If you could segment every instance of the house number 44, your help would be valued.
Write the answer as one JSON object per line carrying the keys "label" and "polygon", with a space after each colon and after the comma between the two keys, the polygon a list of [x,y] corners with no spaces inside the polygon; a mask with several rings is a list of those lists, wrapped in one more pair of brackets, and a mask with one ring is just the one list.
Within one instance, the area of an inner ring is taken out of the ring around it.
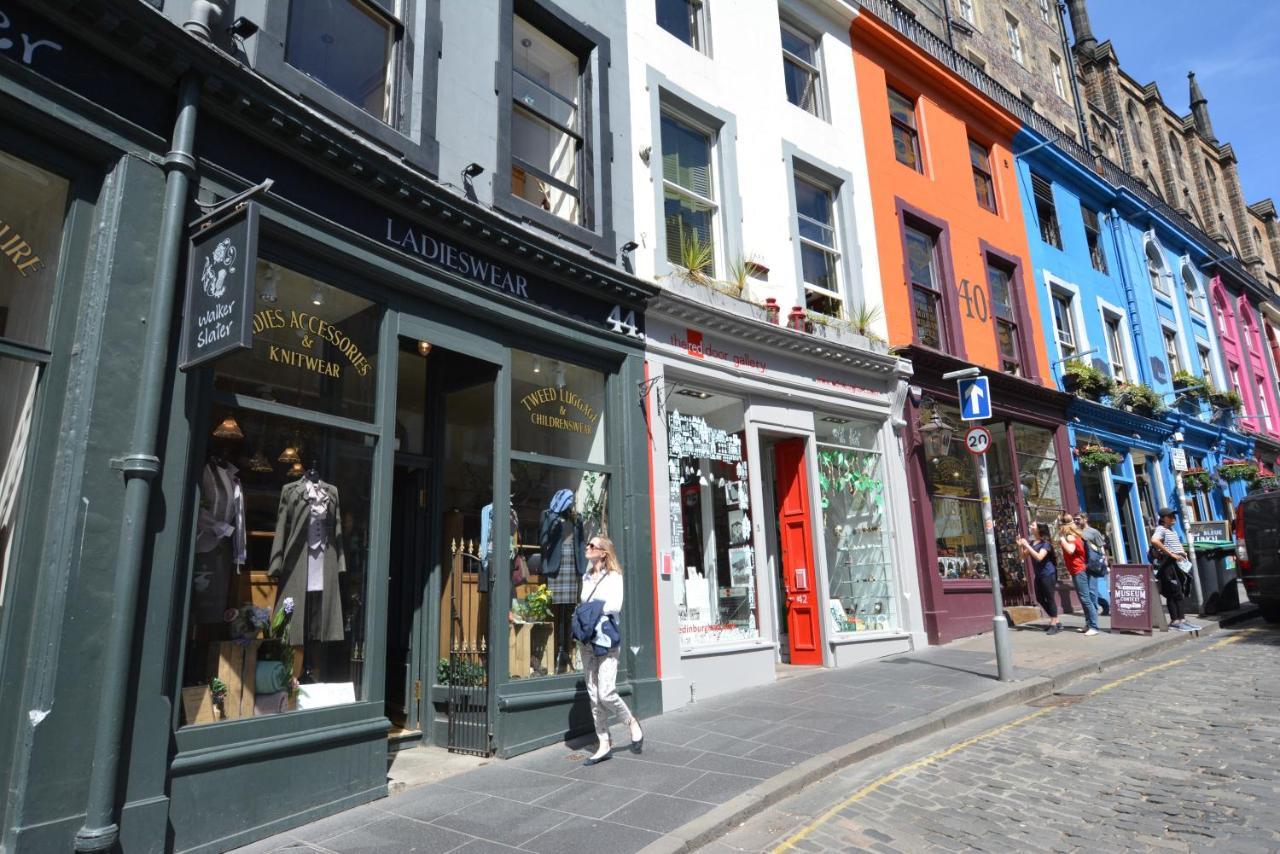
{"label": "house number 44", "polygon": [[615,305],[609,315],[606,322],[615,333],[624,333],[630,337],[643,338],[643,335],[636,326],[634,310],[629,310],[624,314],[621,306]]}

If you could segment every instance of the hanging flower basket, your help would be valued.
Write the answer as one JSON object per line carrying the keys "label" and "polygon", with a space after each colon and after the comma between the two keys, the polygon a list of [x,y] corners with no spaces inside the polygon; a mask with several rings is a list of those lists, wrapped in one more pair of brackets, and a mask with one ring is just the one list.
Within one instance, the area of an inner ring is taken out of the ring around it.
{"label": "hanging flower basket", "polygon": [[1195,492],[1208,492],[1213,486],[1213,476],[1207,471],[1203,469],[1189,469],[1182,474],[1184,489]]}
{"label": "hanging flower basket", "polygon": [[1259,468],[1255,463],[1247,461],[1224,461],[1217,469],[1218,475],[1225,480],[1230,481],[1244,480],[1251,485],[1257,482],[1260,478]]}
{"label": "hanging flower basket", "polygon": [[1099,471],[1119,464],[1123,459],[1122,455],[1112,449],[1099,444],[1087,444],[1077,449],[1077,458],[1081,468],[1088,471]]}

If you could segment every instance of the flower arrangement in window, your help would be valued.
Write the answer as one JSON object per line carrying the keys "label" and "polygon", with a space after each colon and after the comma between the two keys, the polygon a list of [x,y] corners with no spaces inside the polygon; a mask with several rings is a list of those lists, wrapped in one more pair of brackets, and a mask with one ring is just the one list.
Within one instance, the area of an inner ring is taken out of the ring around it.
{"label": "flower arrangement in window", "polygon": [[1123,458],[1121,454],[1110,448],[1097,443],[1091,443],[1077,448],[1077,457],[1080,467],[1087,471],[1097,471],[1109,468],[1120,463]]}
{"label": "flower arrangement in window", "polygon": [[1229,481],[1241,480],[1245,481],[1251,486],[1257,483],[1261,476],[1258,466],[1254,462],[1239,460],[1227,460],[1218,466],[1217,473],[1223,479]]}
{"label": "flower arrangement in window", "polygon": [[1199,468],[1189,469],[1182,474],[1183,484],[1184,488],[1189,491],[1202,493],[1207,492],[1213,487],[1214,481],[1213,476],[1206,470]]}
{"label": "flower arrangement in window", "polygon": [[1149,386],[1136,382],[1123,382],[1115,385],[1111,393],[1111,400],[1114,405],[1125,408],[1136,414],[1147,417],[1158,415],[1166,409],[1161,395]]}
{"label": "flower arrangement in window", "polygon": [[1076,396],[1096,401],[1111,393],[1114,383],[1110,376],[1098,369],[1081,361],[1072,359],[1066,362],[1063,367],[1063,383],[1066,390]]}

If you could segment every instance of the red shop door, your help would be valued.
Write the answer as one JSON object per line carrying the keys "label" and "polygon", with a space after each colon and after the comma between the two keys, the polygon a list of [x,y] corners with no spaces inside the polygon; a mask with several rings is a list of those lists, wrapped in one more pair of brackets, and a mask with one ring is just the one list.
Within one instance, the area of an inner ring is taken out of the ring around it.
{"label": "red shop door", "polygon": [[819,665],[823,663],[818,601],[815,589],[812,524],[805,458],[806,440],[797,438],[777,442],[774,448],[775,465],[779,499],[779,522],[781,557],[779,566],[787,597],[787,616],[791,663],[799,665]]}

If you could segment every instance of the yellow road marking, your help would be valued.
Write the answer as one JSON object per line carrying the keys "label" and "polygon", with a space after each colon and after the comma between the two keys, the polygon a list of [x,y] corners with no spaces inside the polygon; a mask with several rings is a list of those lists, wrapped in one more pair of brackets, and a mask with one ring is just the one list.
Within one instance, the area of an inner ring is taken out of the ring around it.
{"label": "yellow road marking", "polygon": [[[969,747],[1004,733],[1053,711],[1053,707],[1047,707],[964,740],[892,771],[863,786],[779,844],[772,854],[781,854],[794,848],[796,844],[842,810],[864,798],[890,782],[915,771],[927,767]],[[1194,655],[1205,651],[1218,649],[1239,641],[1248,635],[1255,633],[1257,629],[1250,629],[1217,641],[1188,655],[1152,666],[1112,681],[1085,694],[1085,698],[1100,694],[1143,676],[1187,662]]]}

